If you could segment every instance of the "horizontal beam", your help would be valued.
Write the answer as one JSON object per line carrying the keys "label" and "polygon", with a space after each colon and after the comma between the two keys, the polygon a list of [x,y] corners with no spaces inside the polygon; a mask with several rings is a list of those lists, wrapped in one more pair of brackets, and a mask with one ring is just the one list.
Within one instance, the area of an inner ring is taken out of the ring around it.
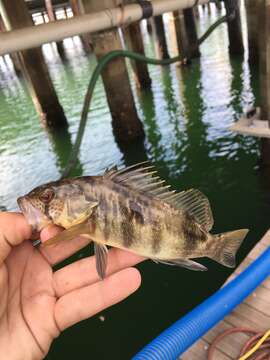
{"label": "horizontal beam", "polygon": [[[39,46],[46,43],[63,40],[65,38],[86,33],[91,33],[131,23],[142,19],[142,9],[140,5],[136,4],[127,5],[89,14],[80,15],[69,19],[61,20],[15,30],[4,32],[0,34],[0,55],[2,55],[16,51],[20,51]],[[159,15],[168,12],[192,7],[198,1],[194,0],[153,0],[152,2],[154,15]],[[197,4],[207,4],[209,0],[199,0]],[[0,11],[5,17],[4,10],[0,2]]]}

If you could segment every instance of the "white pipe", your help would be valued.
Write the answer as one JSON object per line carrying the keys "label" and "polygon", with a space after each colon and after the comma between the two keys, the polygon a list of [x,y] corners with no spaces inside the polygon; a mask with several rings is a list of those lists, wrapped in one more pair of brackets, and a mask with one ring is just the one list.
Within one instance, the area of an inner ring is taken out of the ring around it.
{"label": "white pipe", "polygon": [[[72,18],[24,28],[15,30],[7,31],[0,34],[0,55],[2,55],[16,51],[20,51],[39,46],[45,43],[62,40],[62,39],[85,33],[95,32],[131,23],[142,19],[142,10],[140,5],[136,4],[125,5],[125,6],[108,9],[98,12],[76,16]],[[163,13],[192,7],[197,0],[153,0],[152,2],[154,15],[159,15]],[[199,0],[197,4],[207,4],[209,0]],[[3,11],[0,0],[0,12],[4,12]]]}

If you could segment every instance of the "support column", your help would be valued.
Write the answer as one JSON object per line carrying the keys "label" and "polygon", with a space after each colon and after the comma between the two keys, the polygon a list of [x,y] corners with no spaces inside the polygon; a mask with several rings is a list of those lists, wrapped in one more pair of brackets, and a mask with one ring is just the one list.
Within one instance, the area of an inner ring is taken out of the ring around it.
{"label": "support column", "polygon": [[[44,125],[50,128],[61,128],[67,126],[67,121],[62,107],[59,102],[45,63],[42,53],[41,48],[36,48],[23,51],[18,53],[21,61],[23,74],[27,80],[32,99]],[[8,0],[1,0],[0,7],[1,12],[6,28],[9,30],[20,28],[27,26],[33,26],[32,18],[28,11],[25,1],[21,0],[12,1]]]}
{"label": "support column", "polygon": [[169,56],[166,40],[164,25],[162,15],[159,15],[154,17],[155,29],[156,36],[158,44],[159,52],[162,59],[168,58]]}
{"label": "support column", "polygon": [[197,47],[198,38],[197,34],[196,25],[193,12],[193,8],[183,9],[185,28],[185,29],[187,37],[189,52],[188,50],[189,56],[189,57],[193,58],[198,57],[200,56],[200,52],[198,46]]}
{"label": "support column", "polygon": [[[111,112],[113,129],[116,139],[121,143],[127,143],[143,136],[144,134],[143,127],[138,117],[135,105],[127,71],[125,61],[123,58],[117,58],[110,63],[102,72],[102,76],[107,98]],[[107,53],[113,50],[122,49],[121,40],[118,29],[112,29],[93,34],[92,36],[94,51],[98,60]],[[107,8],[115,7],[115,0],[83,0],[83,3],[86,13],[97,11]]]}
{"label": "support column", "polygon": [[146,28],[147,26],[147,30],[149,34],[152,34],[153,30],[153,18],[149,18],[145,21],[147,22]]}
{"label": "support column", "polygon": [[[140,22],[136,22],[129,25],[125,32],[125,38],[129,49],[140,54],[145,55],[144,48],[143,40],[141,31]],[[132,61],[131,62],[134,73],[136,80],[138,86],[143,89],[151,88],[151,79],[148,70],[147,63],[139,61]]]}
{"label": "support column", "polygon": [[[83,4],[82,6],[81,0],[69,0],[73,15],[74,16],[80,15],[84,13]],[[91,41],[90,34],[81,34],[80,37],[84,50],[87,53],[89,53],[91,49]]]}
{"label": "support column", "polygon": [[259,35],[258,31],[259,21],[259,13],[258,11],[259,1],[253,0],[245,0],[246,10],[247,23],[248,35],[249,57],[249,63],[252,64],[258,64],[259,60]]}
{"label": "support column", "polygon": [[173,14],[174,21],[176,34],[176,38],[178,47],[179,54],[181,55],[181,59],[183,59],[189,57],[189,51],[188,40],[185,26],[184,17],[183,11],[179,10],[180,11],[174,11]]}
{"label": "support column", "polygon": [[[267,120],[270,127],[270,30],[270,0],[260,0],[257,4],[259,7],[259,39],[260,61],[260,94],[261,114],[261,118]],[[261,159],[263,165],[270,166],[270,139],[262,139],[261,144]]]}
{"label": "support column", "polygon": [[[19,58],[17,53],[11,53],[9,55],[12,61],[15,72],[19,77],[21,74],[21,67]],[[0,32],[2,32],[6,31],[5,26],[5,25],[1,16],[1,13],[0,15]]]}
{"label": "support column", "polygon": [[[45,0],[45,4],[49,20],[50,21],[52,22],[56,20],[56,18],[53,7],[52,2],[51,0]],[[65,53],[63,43],[63,41],[58,41],[60,42],[56,42],[56,44],[57,50],[61,58],[65,58]]]}
{"label": "support column", "polygon": [[229,50],[230,54],[235,55],[242,55],[244,52],[243,40],[242,33],[241,20],[240,13],[239,4],[238,0],[226,0],[224,2],[227,14],[230,15],[233,10],[234,15],[233,19],[230,21],[228,21],[229,46]]}

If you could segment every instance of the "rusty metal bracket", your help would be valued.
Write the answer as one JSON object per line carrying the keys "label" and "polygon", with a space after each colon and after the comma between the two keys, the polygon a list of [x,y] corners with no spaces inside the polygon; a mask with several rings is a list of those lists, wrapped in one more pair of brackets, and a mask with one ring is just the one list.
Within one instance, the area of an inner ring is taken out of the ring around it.
{"label": "rusty metal bracket", "polygon": [[136,3],[141,6],[142,10],[142,19],[146,19],[152,17],[153,15],[153,7],[151,2],[147,0],[136,0]]}

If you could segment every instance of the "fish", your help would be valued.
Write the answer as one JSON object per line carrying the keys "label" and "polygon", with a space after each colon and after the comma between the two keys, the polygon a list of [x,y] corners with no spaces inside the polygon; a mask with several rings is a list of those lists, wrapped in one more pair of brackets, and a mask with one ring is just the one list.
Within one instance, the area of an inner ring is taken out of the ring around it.
{"label": "fish", "polygon": [[208,198],[200,191],[196,189],[190,189],[178,192],[174,191],[158,176],[154,166],[149,163],[144,162],[120,169],[113,167],[100,176],[84,176],[71,179],[65,179],[41,185],[17,200],[19,207],[34,231],[40,232],[46,225],[53,224],[61,226],[66,230],[44,242],[43,246],[50,246],[60,241],[68,241],[80,236],[85,236],[93,241],[96,260],[96,268],[100,278],[104,279],[106,275],[108,246],[127,250],[159,263],[178,266],[197,271],[206,271],[206,267],[193,259],[207,257],[223,265],[231,268],[235,266],[235,255],[249,230],[243,229],[216,234],[210,233],[214,223],[212,212]]}

